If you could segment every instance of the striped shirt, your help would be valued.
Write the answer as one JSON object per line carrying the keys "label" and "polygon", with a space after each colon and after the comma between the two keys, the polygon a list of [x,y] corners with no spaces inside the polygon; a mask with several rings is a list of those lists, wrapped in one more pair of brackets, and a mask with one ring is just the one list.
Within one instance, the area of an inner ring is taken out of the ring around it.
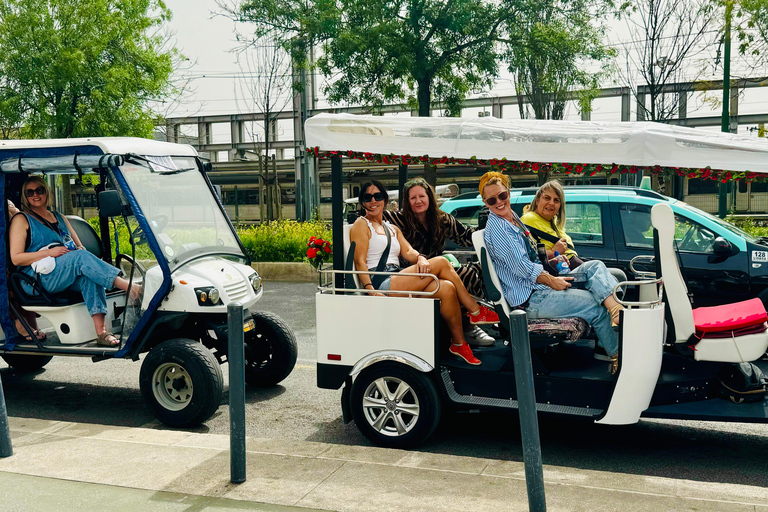
{"label": "striped shirt", "polygon": [[490,257],[502,286],[502,293],[510,306],[515,307],[526,302],[534,290],[548,289],[547,285],[536,283],[537,278],[544,270],[540,263],[531,261],[527,251],[528,242],[524,233],[515,225],[491,212],[488,219],[484,234],[484,240]]}

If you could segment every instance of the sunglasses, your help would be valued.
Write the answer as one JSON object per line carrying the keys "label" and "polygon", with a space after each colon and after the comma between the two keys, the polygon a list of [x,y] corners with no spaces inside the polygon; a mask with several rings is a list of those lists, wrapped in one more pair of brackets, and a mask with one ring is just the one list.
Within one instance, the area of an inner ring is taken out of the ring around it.
{"label": "sunglasses", "polygon": [[496,196],[492,196],[485,199],[486,204],[490,206],[496,205],[497,201],[506,201],[509,197],[509,191],[503,191]]}
{"label": "sunglasses", "polygon": [[421,178],[415,178],[404,183],[404,188],[409,188],[416,185],[424,186],[428,186],[428,184],[425,179]]}
{"label": "sunglasses", "polygon": [[43,196],[47,193],[45,188],[41,186],[38,187],[33,189],[26,189],[24,193],[27,198],[31,198],[35,195]]}
{"label": "sunglasses", "polygon": [[383,201],[387,199],[387,194],[383,192],[378,192],[373,194],[367,193],[362,194],[362,201],[364,202],[379,201]]}

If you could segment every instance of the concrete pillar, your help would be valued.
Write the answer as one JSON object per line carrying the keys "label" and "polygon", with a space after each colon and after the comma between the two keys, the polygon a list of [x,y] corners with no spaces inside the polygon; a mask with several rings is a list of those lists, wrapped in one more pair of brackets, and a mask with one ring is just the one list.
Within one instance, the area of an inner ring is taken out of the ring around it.
{"label": "concrete pillar", "polygon": [[687,105],[688,91],[682,91],[678,93],[678,118],[682,121],[687,119]]}
{"label": "concrete pillar", "polygon": [[502,117],[502,106],[498,97],[492,97],[491,100],[491,116],[501,119]]}
{"label": "concrete pillar", "polygon": [[731,133],[738,133],[738,116],[739,114],[738,107],[739,89],[737,84],[733,84],[730,88],[730,99],[729,118],[730,116],[729,124],[729,128]]}
{"label": "concrete pillar", "polygon": [[207,122],[198,121],[198,145],[204,145],[211,144],[211,124]]}
{"label": "concrete pillar", "polygon": [[232,150],[229,154],[233,155],[233,159],[244,159],[245,150],[238,147],[243,141],[243,122],[233,116],[230,122],[230,126]]}
{"label": "concrete pillar", "polygon": [[645,110],[645,92],[641,92],[641,87],[638,87],[637,98],[637,104],[636,121],[646,121]]}
{"label": "concrete pillar", "polygon": [[626,122],[630,122],[631,102],[631,90],[627,87],[623,87],[621,95],[621,121]]}
{"label": "concrete pillar", "polygon": [[[581,120],[584,121],[590,121],[591,119],[591,108],[589,109],[583,109],[581,112]],[[590,108],[592,103],[592,102],[590,99],[589,104]]]}

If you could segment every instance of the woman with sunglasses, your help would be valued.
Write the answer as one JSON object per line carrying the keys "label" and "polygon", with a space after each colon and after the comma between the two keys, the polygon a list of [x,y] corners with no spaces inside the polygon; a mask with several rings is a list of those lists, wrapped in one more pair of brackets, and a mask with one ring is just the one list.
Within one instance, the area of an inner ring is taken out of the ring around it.
{"label": "woman with sunglasses", "polygon": [[[403,198],[400,211],[385,210],[383,218],[399,228],[412,247],[428,258],[442,256],[448,239],[463,247],[472,247],[472,233],[476,230],[461,223],[453,216],[440,210],[432,187],[422,178],[416,178],[405,183],[403,190]],[[461,264],[455,270],[468,292],[475,297],[483,297],[481,271],[478,263]],[[494,339],[477,326],[470,323],[467,317],[463,317],[464,336],[469,345],[484,346],[491,346],[495,343]]]}
{"label": "woman with sunglasses", "polygon": [[[98,345],[119,346],[119,339],[105,329],[105,316],[107,309],[105,289],[115,287],[129,292],[132,298],[137,299],[141,291],[138,285],[131,286],[128,281],[118,276],[119,269],[101,260],[83,248],[77,235],[62,214],[48,210],[51,200],[46,181],[38,176],[32,176],[24,182],[22,189],[22,214],[15,216],[12,220],[9,232],[10,258],[18,270],[38,281],[50,293],[59,293],[68,289],[81,292],[94,324]],[[25,292],[34,293],[31,287],[25,284]]]}
{"label": "woman with sunglasses", "polygon": [[[429,259],[411,246],[405,238],[401,230],[382,218],[388,201],[387,191],[380,182],[374,180],[363,184],[359,198],[363,214],[354,224],[350,232],[350,240],[356,244],[354,259],[356,269],[360,271],[375,270],[389,244],[389,251],[386,257],[386,272],[392,272],[394,277],[388,277],[375,286],[370,274],[360,274],[359,278],[362,286],[372,295],[385,296],[377,290],[404,291],[434,291],[437,287],[434,280],[420,276],[407,276],[413,273],[432,273],[438,277],[440,285],[433,297],[440,299],[440,311],[452,334],[452,342],[449,351],[472,365],[482,364],[473,354],[463,335],[460,306],[464,306],[470,313],[470,323],[475,324],[488,324],[498,322],[498,316],[475,302],[467,291],[448,260],[441,257]],[[404,269],[399,268],[400,258],[412,264]]]}
{"label": "woman with sunglasses", "polygon": [[[592,326],[598,338],[598,344],[603,350],[596,350],[595,357],[599,359],[610,359],[612,374],[618,370],[618,338],[612,327],[611,315],[622,308],[611,294],[618,283],[602,262],[595,260],[584,263],[566,277],[555,277],[545,271],[540,263],[536,249],[536,243],[517,214],[511,209],[508,178],[501,173],[489,172],[481,178],[479,187],[482,197],[490,212],[484,235],[487,249],[501,283],[503,295],[511,307],[524,307],[531,318],[581,317]],[[585,290],[570,289],[572,276],[578,273],[586,274]]]}
{"label": "woman with sunglasses", "polygon": [[[531,203],[525,207],[523,215],[521,219],[537,241],[544,244],[548,260],[555,257],[555,251],[567,258],[571,270],[578,268],[583,262],[573,247],[572,239],[565,231],[565,194],[562,186],[558,180],[551,180],[540,187]],[[621,269],[609,268],[609,272],[621,283],[627,280],[626,274]]]}

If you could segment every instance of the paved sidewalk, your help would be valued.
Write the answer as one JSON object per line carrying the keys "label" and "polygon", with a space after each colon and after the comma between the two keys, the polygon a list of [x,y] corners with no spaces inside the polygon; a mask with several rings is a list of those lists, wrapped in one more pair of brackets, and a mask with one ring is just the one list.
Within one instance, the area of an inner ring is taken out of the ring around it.
{"label": "paved sidewalk", "polygon": [[[517,462],[346,445],[253,438],[247,439],[247,481],[238,485],[229,483],[229,436],[178,431],[122,427],[10,417],[14,456],[0,460],[0,510],[7,511],[118,511],[123,510],[162,511],[223,511],[247,509],[285,512],[308,509],[342,511],[527,511],[527,500],[522,463]],[[552,512],[603,511],[735,511],[768,512],[768,488],[582,470],[569,467],[544,466],[548,510]]]}

